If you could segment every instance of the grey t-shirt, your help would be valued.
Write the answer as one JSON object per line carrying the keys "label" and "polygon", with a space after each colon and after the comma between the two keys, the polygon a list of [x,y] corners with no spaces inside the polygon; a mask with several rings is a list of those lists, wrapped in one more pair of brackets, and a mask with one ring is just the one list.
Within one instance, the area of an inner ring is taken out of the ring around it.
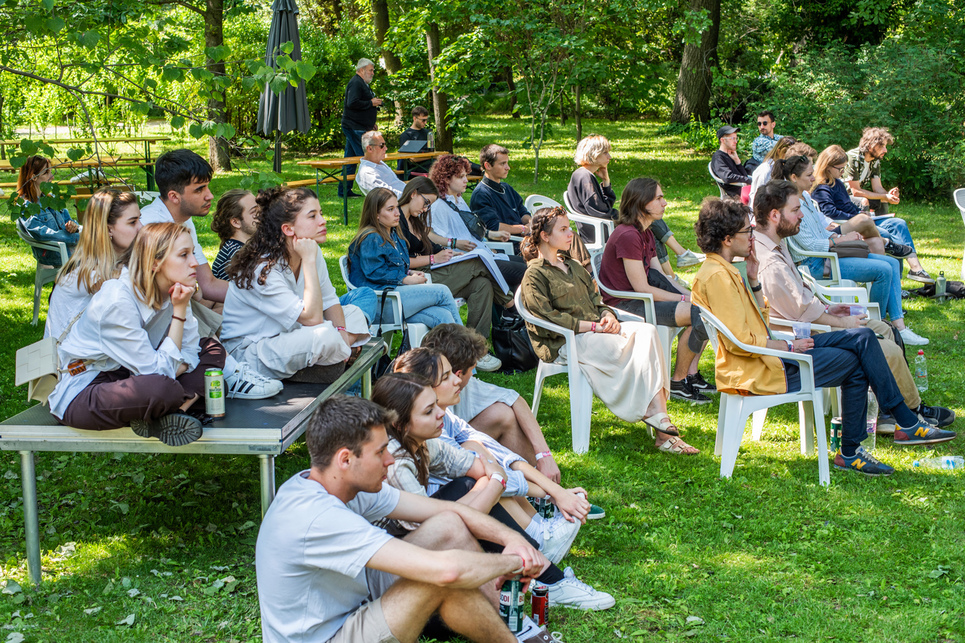
{"label": "grey t-shirt", "polygon": [[366,563],[393,537],[371,523],[384,518],[396,508],[400,497],[400,491],[385,483],[379,493],[360,493],[347,504],[329,494],[321,484],[308,478],[308,470],[295,475],[282,485],[262,523],[256,544],[256,571],[264,643],[309,642],[323,643],[336,634],[350,615],[371,598],[366,576]]}

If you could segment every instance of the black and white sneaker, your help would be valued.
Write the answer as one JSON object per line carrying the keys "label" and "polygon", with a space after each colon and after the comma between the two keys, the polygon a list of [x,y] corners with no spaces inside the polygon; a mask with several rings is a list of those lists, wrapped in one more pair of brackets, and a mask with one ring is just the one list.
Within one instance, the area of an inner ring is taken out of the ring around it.
{"label": "black and white sneaker", "polygon": [[227,397],[241,399],[263,399],[271,397],[282,391],[283,385],[281,381],[265,377],[250,369],[247,364],[240,364],[237,370],[230,374],[225,374],[225,385]]}
{"label": "black and white sneaker", "polygon": [[887,238],[884,250],[886,254],[899,259],[903,259],[916,253],[911,246],[895,242]]}
{"label": "black and white sneaker", "polygon": [[922,403],[917,410],[918,414],[929,423],[936,427],[941,428],[951,425],[954,421],[956,417],[955,412],[950,409],[939,406],[929,406]]}
{"label": "black and white sneaker", "polygon": [[687,401],[697,405],[707,404],[711,402],[710,398],[693,388],[687,379],[678,381],[676,380],[671,380],[670,397],[676,399],[683,401]]}
{"label": "black and white sneaker", "polygon": [[696,391],[707,394],[715,394],[718,392],[715,385],[711,384],[705,380],[701,374],[699,372],[687,376],[686,380]]}

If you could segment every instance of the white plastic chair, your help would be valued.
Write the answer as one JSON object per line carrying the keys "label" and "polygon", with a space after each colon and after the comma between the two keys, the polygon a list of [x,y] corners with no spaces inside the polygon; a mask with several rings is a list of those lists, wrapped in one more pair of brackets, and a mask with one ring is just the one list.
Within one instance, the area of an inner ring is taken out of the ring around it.
{"label": "white plastic chair", "polygon": [[587,246],[591,252],[602,251],[605,244],[615,227],[615,223],[609,219],[602,219],[581,214],[575,211],[570,202],[567,193],[564,192],[563,196],[564,202],[564,206],[568,213],[569,218],[573,221],[592,227],[594,231],[594,243]]}
{"label": "white plastic chair", "polygon": [[[402,320],[404,319],[401,296],[396,290],[390,290],[386,298],[386,302],[391,312],[391,321],[384,320],[380,323],[374,323],[370,325],[370,332],[374,337],[381,326],[383,335],[387,336],[386,343],[391,348],[391,336],[393,332],[402,330]],[[413,348],[420,346],[422,340],[428,332],[428,328],[425,324],[417,323],[407,323],[410,343]],[[348,256],[340,256],[339,265],[343,280],[348,290],[353,290],[357,287],[349,281]],[[383,290],[374,290],[381,306]]]}
{"label": "white plastic chair", "polygon": [[699,308],[715,352],[720,350],[718,333],[722,334],[737,347],[752,354],[773,356],[799,363],[801,388],[798,392],[772,395],[740,395],[721,392],[715,455],[721,456],[721,477],[732,477],[748,416],[778,405],[795,402],[799,403],[799,417],[802,455],[813,452],[815,432],[817,436],[819,481],[823,485],[830,485],[827,443],[827,437],[824,426],[824,395],[822,389],[815,389],[812,358],[808,355],[752,346],[739,341],[716,317],[705,309]]}
{"label": "white plastic chair", "polygon": [[566,373],[569,378],[569,387],[571,418],[572,448],[575,453],[586,453],[589,447],[590,423],[593,395],[591,387],[579,367],[578,351],[574,331],[562,327],[535,316],[525,308],[522,298],[522,289],[517,289],[515,296],[515,307],[525,322],[562,335],[566,341],[567,357],[564,361],[562,357],[551,363],[540,360],[538,365],[532,407],[533,415],[537,416],[540,403],[543,383],[546,377]]}
{"label": "white plastic chair", "polygon": [[602,253],[597,253],[592,258],[591,264],[593,276],[601,291],[613,297],[624,299],[635,299],[645,302],[647,320],[655,326],[662,351],[666,359],[668,382],[672,373],[672,343],[674,338],[685,329],[681,327],[671,327],[654,324],[656,319],[653,296],[648,293],[641,293],[633,291],[620,291],[610,288],[600,280],[599,272],[602,261]]}
{"label": "white plastic chair", "polygon": [[[958,188],[953,194],[953,198],[961,213],[964,225],[965,223],[965,188]],[[963,252],[963,258],[961,270],[960,272],[962,280],[965,281],[965,252]]]}
{"label": "white plastic chair", "polygon": [[[37,260],[34,285],[33,318],[31,324],[36,326],[39,319],[39,309],[44,284],[53,283],[60,268],[44,264]],[[55,252],[59,252],[62,266],[68,262],[68,254],[66,244],[62,242],[42,241],[36,240],[26,229],[21,219],[17,219],[16,228],[18,236],[30,247]]]}
{"label": "white plastic chair", "polygon": [[712,168],[712,161],[708,163],[708,172],[718,187],[721,199],[730,198],[735,198],[727,194],[723,186],[728,185],[735,186],[741,188],[745,185],[741,183],[726,183],[715,175]]}

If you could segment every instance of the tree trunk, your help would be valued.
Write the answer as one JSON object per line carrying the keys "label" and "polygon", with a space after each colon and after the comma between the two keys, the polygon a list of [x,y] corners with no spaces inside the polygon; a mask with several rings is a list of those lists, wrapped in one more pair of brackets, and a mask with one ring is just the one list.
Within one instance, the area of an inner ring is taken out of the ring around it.
{"label": "tree trunk", "polygon": [[517,90],[513,75],[513,70],[512,66],[507,67],[505,72],[506,80],[510,93],[510,103],[509,107],[512,117],[517,119],[521,117],[516,107],[518,101],[516,91]]}
{"label": "tree trunk", "polygon": [[581,95],[581,86],[577,84],[574,88],[575,98],[575,116],[577,131],[577,141],[582,140],[583,136],[582,132]]}
{"label": "tree trunk", "polygon": [[[206,7],[204,16],[205,28],[205,47],[218,47],[224,44],[223,29],[223,0],[206,0]],[[209,137],[209,161],[214,171],[231,171],[231,162],[227,140],[222,137]],[[209,98],[207,107],[209,119],[216,123],[227,123],[225,107],[226,98],[224,91],[220,91],[218,98]],[[206,69],[217,77],[223,77],[225,73],[225,65],[223,61],[214,62],[211,58],[206,58]]]}
{"label": "tree trunk", "polygon": [[699,44],[685,43],[677,84],[674,106],[671,118],[671,122],[686,124],[693,118],[703,123],[710,119],[711,80],[711,68],[716,65],[720,22],[721,0],[691,0],[690,9],[694,11],[707,10],[711,19],[711,26],[701,34]]}
{"label": "tree trunk", "polygon": [[[401,61],[394,53],[385,48],[385,37],[390,27],[389,9],[387,0],[371,0],[376,41],[379,46],[385,62],[386,70],[390,79],[401,70]],[[398,129],[403,125],[404,117],[402,104],[397,100],[393,99],[395,110],[395,124]]]}
{"label": "tree trunk", "polygon": [[435,59],[440,52],[440,39],[438,23],[433,22],[428,25],[426,36],[430,76],[432,89],[433,107],[436,127],[435,136],[435,149],[452,152],[453,144],[451,133],[448,126],[448,98],[444,92],[438,91],[435,73]]}

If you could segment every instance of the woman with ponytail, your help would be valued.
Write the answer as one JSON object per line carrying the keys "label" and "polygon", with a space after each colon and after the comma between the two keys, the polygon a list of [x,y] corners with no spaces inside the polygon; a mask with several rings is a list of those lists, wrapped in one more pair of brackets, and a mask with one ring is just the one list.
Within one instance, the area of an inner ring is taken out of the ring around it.
{"label": "woman with ponytail", "polygon": [[227,349],[236,360],[264,377],[285,379],[310,366],[335,364],[349,359],[353,348],[364,344],[370,337],[368,329],[376,304],[374,293],[368,289],[353,290],[340,300],[329,277],[326,263],[319,246],[327,238],[327,229],[317,197],[311,190],[280,187],[258,192],[257,203],[260,209],[259,223],[252,238],[234,257],[227,270],[230,281],[225,301],[223,325],[221,335]]}
{"label": "woman with ponytail", "polygon": [[[524,242],[522,252],[529,263],[521,285],[524,305],[532,314],[575,331],[579,349],[580,368],[593,390],[614,414],[628,422],[642,421],[656,431],[656,445],[659,450],[673,454],[695,455],[698,450],[684,442],[667,412],[666,402],[669,394],[667,371],[654,326],[638,322],[619,323],[613,310],[604,304],[592,278],[579,263],[559,255],[571,246],[573,234],[565,210],[558,208],[541,208],[531,219],[531,234]],[[565,340],[554,333],[527,323],[530,338],[536,353],[543,361],[552,362],[565,355]]]}

